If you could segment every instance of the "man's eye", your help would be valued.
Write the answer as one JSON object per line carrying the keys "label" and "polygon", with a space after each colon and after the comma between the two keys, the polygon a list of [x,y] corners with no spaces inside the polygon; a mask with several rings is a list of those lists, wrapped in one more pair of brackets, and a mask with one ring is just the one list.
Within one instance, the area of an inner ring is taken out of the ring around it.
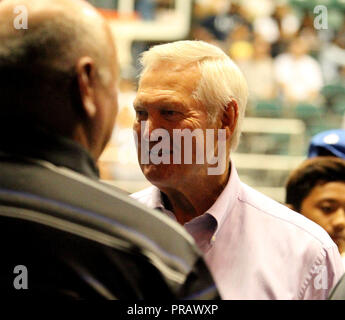
{"label": "man's eye", "polygon": [[136,114],[137,118],[143,118],[147,116],[147,112],[142,110],[136,110]]}
{"label": "man's eye", "polygon": [[165,116],[171,116],[169,117],[174,116],[175,116],[179,113],[173,110],[163,110],[162,109],[161,114]]}
{"label": "man's eye", "polygon": [[331,205],[323,205],[325,206],[321,206],[320,208],[325,214],[329,214],[335,211],[336,211],[336,207]]}

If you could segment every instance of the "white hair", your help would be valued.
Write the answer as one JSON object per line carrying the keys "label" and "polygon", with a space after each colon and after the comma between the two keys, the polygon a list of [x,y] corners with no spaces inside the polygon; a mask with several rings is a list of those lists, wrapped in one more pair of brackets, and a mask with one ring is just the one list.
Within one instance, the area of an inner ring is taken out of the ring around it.
{"label": "white hair", "polygon": [[204,104],[208,111],[209,118],[213,123],[217,120],[222,110],[232,101],[236,101],[238,108],[238,117],[236,126],[231,139],[231,149],[235,150],[238,145],[241,132],[241,128],[245,112],[248,94],[248,89],[246,81],[242,73],[237,66],[220,48],[202,41],[178,41],[167,44],[159,45],[153,47],[142,55],[141,62],[143,68],[141,75],[148,71],[159,62],[166,60],[178,64],[187,65],[193,63],[197,63],[201,73],[201,77],[197,87],[192,94],[194,98]]}

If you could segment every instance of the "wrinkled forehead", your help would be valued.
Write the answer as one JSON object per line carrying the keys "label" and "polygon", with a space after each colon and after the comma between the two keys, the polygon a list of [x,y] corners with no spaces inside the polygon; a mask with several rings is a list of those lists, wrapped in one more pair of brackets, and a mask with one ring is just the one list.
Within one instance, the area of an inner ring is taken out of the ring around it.
{"label": "wrinkled forehead", "polygon": [[191,96],[196,89],[199,83],[201,77],[201,73],[198,65],[195,63],[190,64],[178,63],[167,60],[162,60],[155,63],[147,69],[145,69],[140,78],[138,91],[159,90],[169,90],[187,96]]}
{"label": "wrinkled forehead", "polygon": [[178,61],[171,59],[163,59],[163,58],[155,61],[146,66],[147,70],[155,70],[155,71],[159,70],[164,67],[169,68],[169,70],[177,72],[181,72],[188,69],[193,69],[196,71],[199,69],[198,64],[194,62],[187,63],[182,60],[178,60]]}
{"label": "wrinkled forehead", "polygon": [[341,201],[345,203],[345,182],[343,181],[336,181],[338,180],[330,181],[321,180],[317,182],[317,183],[311,190],[309,194],[315,201],[319,201],[327,199],[331,199]]}

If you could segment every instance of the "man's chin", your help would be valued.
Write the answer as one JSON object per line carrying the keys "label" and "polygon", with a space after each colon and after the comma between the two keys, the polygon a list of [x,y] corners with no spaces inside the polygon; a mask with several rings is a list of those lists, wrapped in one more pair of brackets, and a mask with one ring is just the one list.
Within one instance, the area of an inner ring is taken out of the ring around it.
{"label": "man's chin", "polygon": [[153,184],[161,182],[170,178],[173,172],[170,169],[168,165],[161,164],[157,165],[153,164],[146,164],[141,166],[141,169],[143,173],[147,180],[151,182]]}

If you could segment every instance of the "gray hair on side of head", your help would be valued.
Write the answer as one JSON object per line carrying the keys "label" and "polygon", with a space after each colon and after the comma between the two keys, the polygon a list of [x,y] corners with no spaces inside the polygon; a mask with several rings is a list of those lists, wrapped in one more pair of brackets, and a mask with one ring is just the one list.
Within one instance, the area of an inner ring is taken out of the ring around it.
{"label": "gray hair on side of head", "polygon": [[231,150],[236,150],[240,139],[241,129],[248,97],[248,89],[246,81],[242,73],[235,63],[219,48],[215,46],[202,41],[177,41],[171,43],[155,46],[142,54],[141,63],[143,67],[141,75],[148,71],[159,62],[164,61],[169,61],[178,64],[187,65],[193,63],[197,63],[200,69],[201,77],[198,85],[193,92],[193,97],[205,105],[208,111],[209,119],[214,123],[218,118],[222,110],[232,101],[236,101],[238,108],[238,117],[236,127],[231,138]]}

